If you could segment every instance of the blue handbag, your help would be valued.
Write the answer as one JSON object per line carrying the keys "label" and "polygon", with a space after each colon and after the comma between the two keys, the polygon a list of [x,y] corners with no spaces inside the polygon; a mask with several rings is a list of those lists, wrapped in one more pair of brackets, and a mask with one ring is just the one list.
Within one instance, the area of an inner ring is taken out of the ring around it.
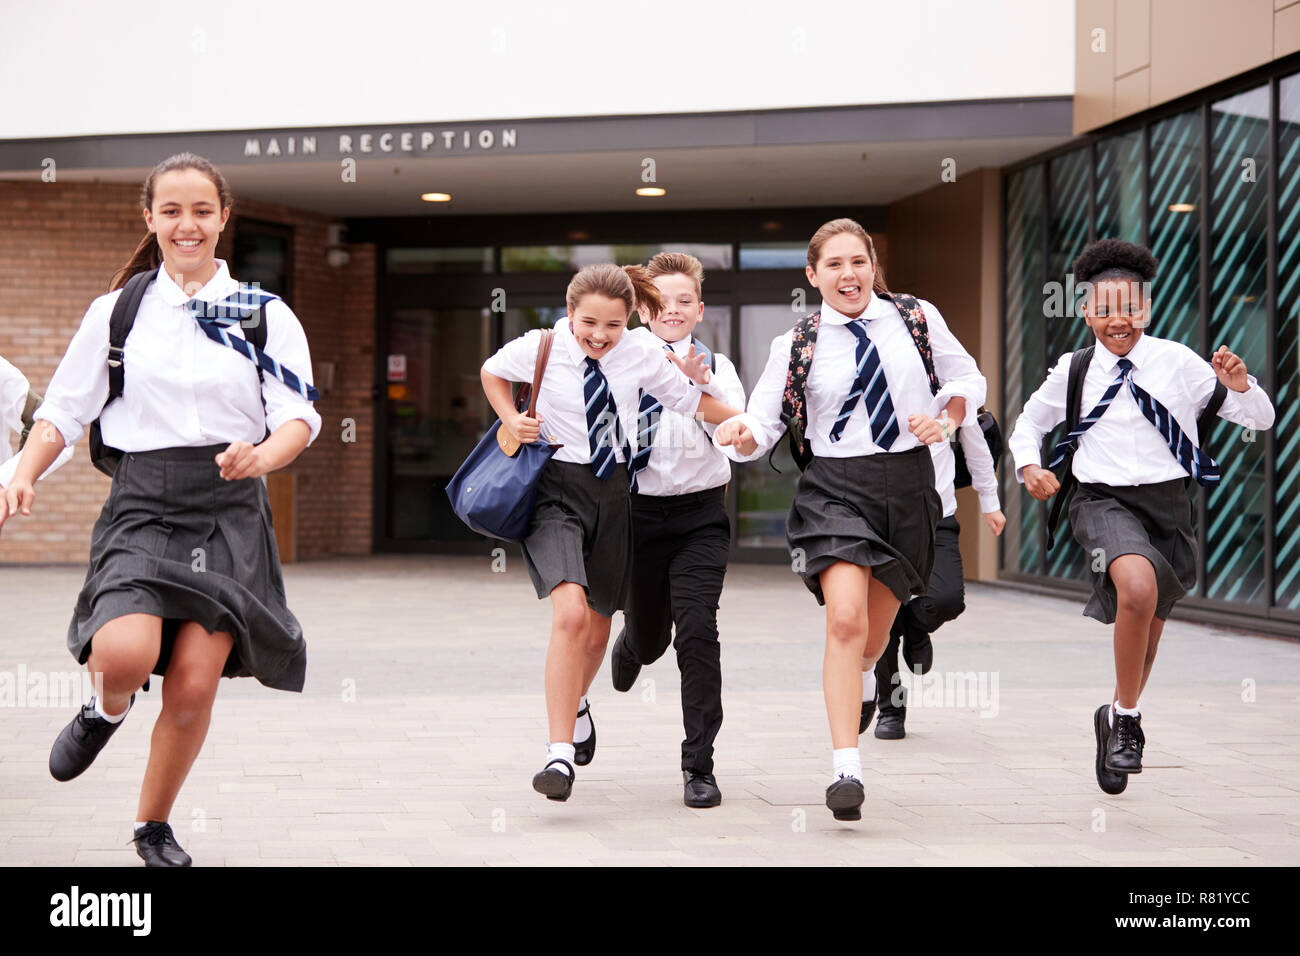
{"label": "blue handbag", "polygon": [[[473,531],[490,537],[513,542],[521,541],[526,535],[536,500],[536,484],[545,466],[562,445],[549,443],[542,436],[530,444],[521,444],[503,428],[500,419],[492,425],[449,482],[446,491],[455,514]],[[554,336],[554,329],[543,330],[535,367],[533,383],[528,395],[527,416],[535,418],[537,397]],[[522,412],[524,395],[522,390],[515,402]]]}

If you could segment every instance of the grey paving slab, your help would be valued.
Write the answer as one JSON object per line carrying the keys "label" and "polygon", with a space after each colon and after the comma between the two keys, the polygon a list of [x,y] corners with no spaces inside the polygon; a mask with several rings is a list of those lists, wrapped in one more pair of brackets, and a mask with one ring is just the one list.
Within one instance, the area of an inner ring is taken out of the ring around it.
{"label": "grey paving slab", "polygon": [[[250,680],[223,681],[206,742],[171,817],[179,839],[200,865],[281,866],[759,865],[960,866],[1297,865],[1300,851],[1300,644],[1171,621],[1143,704],[1147,769],[1117,798],[1100,793],[1093,778],[1091,714],[1113,685],[1110,630],[1080,616],[1078,603],[968,584],[966,615],[937,632],[934,679],[914,693],[904,741],[861,740],[867,798],[861,823],[837,824],[822,805],[831,756],[821,688],[824,616],[799,582],[784,568],[736,565],[729,572],[720,610],[726,719],[716,747],[723,806],[699,812],[681,806],[679,678],[672,655],[645,670],[630,694],[615,694],[603,667],[591,695],[600,740],[594,764],[581,769],[572,800],[558,805],[532,792],[529,780],[541,763],[547,731],[541,685],[550,607],[535,599],[517,551],[493,574],[490,558],[383,557],[298,564],[286,568],[286,589],[310,644],[307,686],[301,695],[272,691]],[[94,766],[78,780],[59,785],[47,773],[48,748],[81,701],[8,700],[0,709],[0,865],[137,866],[129,832],[160,701],[156,682]],[[62,642],[80,568],[0,568],[0,675],[34,675],[56,690],[55,675],[77,671]]]}

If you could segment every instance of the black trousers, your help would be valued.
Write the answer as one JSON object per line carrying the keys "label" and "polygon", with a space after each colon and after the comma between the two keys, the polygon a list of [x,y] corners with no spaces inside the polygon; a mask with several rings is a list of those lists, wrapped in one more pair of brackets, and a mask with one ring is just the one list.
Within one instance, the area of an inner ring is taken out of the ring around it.
{"label": "black trousers", "polygon": [[730,549],[730,524],[725,509],[723,487],[680,496],[632,496],[633,548],[631,580],[625,612],[626,649],[644,667],[661,657],[672,640],[681,676],[681,698],[685,736],[682,747],[682,769],[702,773],[713,773],[713,745],[722,723],[720,648],[716,616]]}
{"label": "black trousers", "polygon": [[926,593],[901,606],[892,626],[889,643],[875,669],[878,684],[877,697],[881,709],[889,709],[894,706],[891,695],[900,682],[896,680],[899,670],[899,650],[904,634],[914,638],[935,632],[942,624],[959,616],[965,610],[963,568],[959,545],[960,526],[955,516],[941,518],[936,528],[934,559]]}

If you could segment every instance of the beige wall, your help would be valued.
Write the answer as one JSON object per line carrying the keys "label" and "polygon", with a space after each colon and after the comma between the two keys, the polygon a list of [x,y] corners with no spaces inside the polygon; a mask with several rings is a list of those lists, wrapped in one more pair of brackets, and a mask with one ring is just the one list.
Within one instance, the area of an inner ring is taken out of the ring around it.
{"label": "beige wall", "polygon": [[[910,293],[933,302],[962,344],[976,360],[988,381],[987,405],[1007,431],[1001,412],[1000,318],[1000,243],[1001,177],[999,170],[980,169],[899,201],[888,207],[889,258],[885,268],[889,288]],[[962,489],[957,492],[962,554],[967,579],[988,580],[997,577],[997,542],[984,526],[974,490]]]}
{"label": "beige wall", "polygon": [[1074,133],[1082,133],[1177,98],[1300,50],[1300,0],[1076,0]]}

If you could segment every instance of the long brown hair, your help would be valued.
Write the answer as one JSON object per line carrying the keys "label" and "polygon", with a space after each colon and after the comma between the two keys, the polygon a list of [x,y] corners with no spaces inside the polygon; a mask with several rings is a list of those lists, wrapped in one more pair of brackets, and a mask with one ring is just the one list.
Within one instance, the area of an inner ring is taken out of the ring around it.
{"label": "long brown hair", "polygon": [[638,265],[620,267],[611,263],[586,266],[574,276],[566,290],[566,303],[570,311],[574,311],[583,297],[592,293],[622,301],[625,305],[629,317],[633,311],[646,311],[652,316],[663,310],[658,290],[646,269]]}
{"label": "long brown hair", "polygon": [[866,230],[855,220],[848,218],[839,218],[823,224],[815,233],[809,243],[807,254],[807,263],[810,268],[816,270],[822,248],[829,239],[838,234],[847,233],[854,235],[862,240],[868,252],[874,273],[873,292],[886,294],[889,290],[872,241]]}
{"label": "long brown hair", "polygon": [[[192,153],[184,152],[167,158],[154,167],[144,182],[141,194],[141,210],[151,210],[153,201],[155,181],[161,174],[175,170],[196,169],[210,179],[218,191],[221,210],[231,208],[233,197],[225,178],[209,160]],[[162,265],[163,259],[156,235],[147,231],[130,259],[113,277],[109,291],[121,288],[133,276],[139,273],[158,269]]]}

